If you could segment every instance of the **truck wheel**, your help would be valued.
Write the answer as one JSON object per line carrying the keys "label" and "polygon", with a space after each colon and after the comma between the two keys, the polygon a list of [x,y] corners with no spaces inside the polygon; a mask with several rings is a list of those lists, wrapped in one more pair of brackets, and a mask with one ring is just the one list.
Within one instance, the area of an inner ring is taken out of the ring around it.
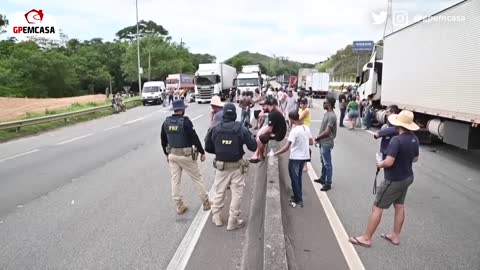
{"label": "truck wheel", "polygon": [[144,101],[142,101],[144,107],[145,105],[146,107],[146,102]]}

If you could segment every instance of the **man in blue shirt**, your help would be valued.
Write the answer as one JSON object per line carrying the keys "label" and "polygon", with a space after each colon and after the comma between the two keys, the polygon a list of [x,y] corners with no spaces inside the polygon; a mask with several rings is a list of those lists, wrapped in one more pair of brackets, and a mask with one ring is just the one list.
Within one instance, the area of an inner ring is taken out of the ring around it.
{"label": "man in blue shirt", "polygon": [[[383,157],[383,159],[386,159],[386,151],[390,142],[391,138],[398,135],[398,133],[397,128],[390,123],[387,119],[387,124],[383,125],[380,131],[377,132],[374,136],[375,140],[381,138],[380,151]],[[397,105],[392,105],[388,107],[387,116],[387,118],[391,115],[394,114],[398,114],[400,111]]]}
{"label": "man in blue shirt", "polygon": [[377,228],[381,220],[382,214],[384,209],[388,209],[394,203],[395,210],[393,231],[389,234],[382,234],[380,236],[394,245],[400,245],[400,234],[405,217],[405,208],[404,204],[409,186],[413,183],[414,175],[412,167],[413,163],[418,160],[419,152],[419,139],[411,132],[420,129],[414,122],[414,116],[412,112],[403,110],[400,114],[391,114],[388,119],[390,123],[398,128],[399,135],[392,138],[386,152],[386,159],[377,163],[377,167],[385,169],[384,173],[385,179],[380,186],[378,191],[365,233],[357,237],[350,237],[349,240],[352,244],[367,247],[371,246],[373,235]]}

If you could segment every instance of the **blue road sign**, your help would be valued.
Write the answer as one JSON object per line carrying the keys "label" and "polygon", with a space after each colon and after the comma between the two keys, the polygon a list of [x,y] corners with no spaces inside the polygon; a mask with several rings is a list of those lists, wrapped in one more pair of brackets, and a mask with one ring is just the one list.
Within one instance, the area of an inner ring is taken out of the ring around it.
{"label": "blue road sign", "polygon": [[354,41],[353,44],[353,52],[369,52],[373,51],[374,45],[375,44],[374,41]]}

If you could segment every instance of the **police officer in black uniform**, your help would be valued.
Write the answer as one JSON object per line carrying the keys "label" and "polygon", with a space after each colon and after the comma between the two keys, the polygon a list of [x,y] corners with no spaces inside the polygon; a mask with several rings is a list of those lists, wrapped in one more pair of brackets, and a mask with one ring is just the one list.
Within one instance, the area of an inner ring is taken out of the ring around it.
{"label": "police officer in black uniform", "polygon": [[235,104],[229,103],[224,105],[223,112],[223,122],[215,126],[208,131],[205,141],[205,150],[209,153],[215,154],[214,166],[216,170],[214,184],[214,192],[212,208],[213,215],[212,220],[215,225],[222,226],[223,222],[220,216],[220,212],[224,205],[225,190],[230,186],[232,195],[230,207],[230,211],[227,228],[230,231],[243,227],[245,224],[244,220],[239,219],[241,199],[243,194],[243,188],[245,184],[245,177],[248,171],[248,162],[243,159],[244,154],[243,145],[245,144],[250,151],[255,151],[257,147],[256,141],[248,129],[239,122],[235,121],[237,117]]}
{"label": "police officer in black uniform", "polygon": [[183,197],[180,192],[181,174],[184,169],[197,186],[198,193],[203,203],[203,209],[206,211],[210,209],[210,204],[204,181],[199,169],[197,159],[199,153],[201,154],[200,158],[202,162],[205,161],[205,152],[197,135],[194,129],[193,124],[189,118],[184,116],[187,105],[185,105],[184,100],[174,100],[172,108],[174,114],[166,119],[162,126],[161,135],[161,141],[164,152],[167,156],[167,160],[170,166],[172,189],[172,196],[176,204],[176,210],[179,215],[183,214],[187,209],[183,202]]}

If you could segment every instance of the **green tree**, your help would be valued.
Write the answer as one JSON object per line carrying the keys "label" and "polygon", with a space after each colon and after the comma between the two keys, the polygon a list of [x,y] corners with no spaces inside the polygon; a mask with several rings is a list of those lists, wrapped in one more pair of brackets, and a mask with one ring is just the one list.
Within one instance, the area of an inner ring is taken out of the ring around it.
{"label": "green tree", "polygon": [[4,34],[6,31],[6,29],[5,29],[8,25],[9,22],[6,16],[2,14],[0,14],[0,34]]}
{"label": "green tree", "polygon": [[[139,34],[140,38],[142,38],[147,35],[154,35],[167,36],[168,32],[163,26],[159,25],[152,21],[146,21],[142,20],[140,21],[139,22]],[[136,25],[132,25],[124,28],[118,31],[116,34],[119,40],[127,40],[129,41],[136,40],[137,27]]]}
{"label": "green tree", "polygon": [[[58,97],[73,96],[95,92],[101,92],[112,83],[114,91],[122,89],[125,84],[130,83],[134,85],[137,79],[137,52],[135,36],[136,32],[136,26],[129,26],[116,33],[119,38],[113,42],[105,41],[101,38],[93,38],[89,40],[81,41],[77,39],[70,39],[62,33],[60,40],[52,40],[36,38],[26,42],[19,42],[13,38],[0,41],[0,96],[35,97]],[[140,21],[141,41],[141,62],[145,71],[143,81],[150,74],[152,80],[164,79],[170,73],[194,73],[199,63],[215,62],[215,56],[207,54],[192,54],[184,43],[178,44],[172,41],[166,29],[152,21]],[[7,20],[4,15],[0,15],[0,31],[4,30]]]}
{"label": "green tree", "polygon": [[212,55],[208,54],[192,54],[192,58],[193,60],[194,66],[198,66],[198,64],[203,63],[215,63],[216,61],[216,57]]}
{"label": "green tree", "polygon": [[[194,62],[195,57],[190,54],[187,48],[171,42],[170,38],[159,36],[147,36],[140,41],[140,56],[142,65],[144,72],[142,76],[142,80],[148,79],[150,73],[150,80],[162,80],[166,78],[168,74],[177,73],[193,73],[197,67]],[[137,49],[135,43],[130,43],[127,49],[122,68],[126,78],[129,81],[136,81],[137,77]],[[150,71],[149,68],[149,62],[150,64]]]}

